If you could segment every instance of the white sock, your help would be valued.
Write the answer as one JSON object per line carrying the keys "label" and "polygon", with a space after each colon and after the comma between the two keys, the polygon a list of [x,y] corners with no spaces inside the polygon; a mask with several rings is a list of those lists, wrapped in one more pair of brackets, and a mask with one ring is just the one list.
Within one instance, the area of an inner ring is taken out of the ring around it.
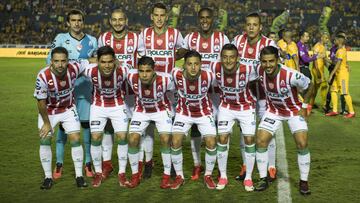
{"label": "white sock", "polygon": [[145,141],[144,143],[145,136],[141,136],[140,138],[140,142],[139,146],[140,144],[139,153],[139,161],[142,162],[144,161],[144,152],[145,154],[144,150],[145,146]]}
{"label": "white sock", "polygon": [[97,146],[91,145],[90,150],[93,163],[94,167],[96,173],[102,173],[102,161],[101,159],[102,149],[101,145]]}
{"label": "white sock", "polygon": [[245,155],[246,171],[246,175],[245,180],[252,180],[252,174],[255,163],[255,157],[256,153],[255,144],[251,144],[253,145],[245,145]]}
{"label": "white sock", "polygon": [[72,159],[74,163],[76,177],[80,177],[83,176],[83,159],[84,155],[83,148],[81,145],[76,147],[71,147],[71,151]]}
{"label": "white sock", "polygon": [[119,173],[118,171],[119,175],[121,173],[125,173],[126,171],[127,160],[128,150],[128,144],[122,145],[118,144],[117,147],[118,162],[119,166]]}
{"label": "white sock", "polygon": [[216,158],[217,152],[216,148],[212,149],[210,149],[206,147],[205,164],[206,162],[205,171],[205,175],[211,175],[213,171],[216,161]]}
{"label": "white sock", "polygon": [[183,169],[183,157],[182,148],[176,149],[171,148],[171,160],[177,175],[180,175],[184,180]]}
{"label": "white sock", "polygon": [[106,133],[104,133],[102,141],[102,153],[103,161],[107,161],[111,160],[112,155],[113,141],[113,135]]}
{"label": "white sock", "polygon": [[[269,164],[268,168],[273,167],[271,168],[275,168],[276,156],[276,146],[275,137],[272,137],[272,138],[269,143],[268,148],[269,160]],[[277,130],[276,132],[278,132]]]}
{"label": "white sock", "polygon": [[220,174],[222,178],[227,178],[227,169],[228,151],[228,144],[222,144],[218,143],[217,146],[217,154],[218,166],[220,173]]}
{"label": "white sock", "polygon": [[153,156],[153,146],[154,140],[153,135],[151,135],[147,134],[146,136],[145,134],[144,145],[145,157],[145,161],[147,162],[151,160],[152,160]]}
{"label": "white sock", "polygon": [[261,149],[261,151],[265,150],[267,151],[261,152],[259,152],[259,149],[257,149],[256,154],[257,167],[261,178],[267,177],[267,173],[268,157],[268,153],[267,149],[265,148],[266,149]]}
{"label": "white sock", "polygon": [[200,151],[202,139],[200,135],[199,137],[191,137],[191,146],[192,154],[194,162],[194,166],[200,166],[201,164],[201,153]]}
{"label": "white sock", "polygon": [[246,165],[246,161],[244,160],[246,160],[245,153],[245,145],[244,136],[241,132],[240,134],[240,149],[242,158],[242,162],[243,164],[241,165]]}
{"label": "white sock", "polygon": [[51,146],[49,145],[40,145],[39,153],[42,166],[43,170],[44,170],[45,178],[52,178],[52,172],[51,168],[52,160],[52,155]]}
{"label": "white sock", "polygon": [[138,169],[139,167],[138,168],[139,163],[138,165],[139,159],[139,149],[137,148],[128,148],[128,155],[130,166],[131,166],[132,174],[134,174],[138,173]]}
{"label": "white sock", "polygon": [[165,148],[167,149],[162,149],[161,155],[164,169],[164,174],[169,175],[170,175],[171,167],[171,159],[170,148]]}
{"label": "white sock", "polygon": [[306,154],[302,155],[298,153],[298,164],[300,172],[300,179],[304,181],[308,181],[308,177],[310,169],[310,152],[309,152]]}

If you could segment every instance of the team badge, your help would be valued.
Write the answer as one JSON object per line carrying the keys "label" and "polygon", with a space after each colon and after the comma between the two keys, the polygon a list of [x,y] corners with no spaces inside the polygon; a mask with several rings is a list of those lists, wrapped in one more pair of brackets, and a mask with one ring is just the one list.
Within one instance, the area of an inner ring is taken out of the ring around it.
{"label": "team badge", "polygon": [[249,47],[247,50],[249,54],[253,54],[254,50],[252,47]]}
{"label": "team badge", "polygon": [[149,96],[151,92],[150,90],[144,90],[145,95]]}
{"label": "team badge", "polygon": [[120,43],[116,43],[116,47],[117,49],[121,49],[122,45]]}
{"label": "team badge", "polygon": [[233,81],[233,79],[232,78],[228,78],[225,80],[229,83],[232,83]]}
{"label": "team badge", "polygon": [[104,81],[104,83],[106,86],[110,86],[111,82],[112,81]]}
{"label": "team badge", "polygon": [[202,43],[202,47],[205,49],[209,48],[207,47],[209,46],[207,42],[203,42],[205,43]]}
{"label": "team badge", "polygon": [[79,43],[76,47],[76,49],[80,52],[82,48],[82,45],[80,44]]}
{"label": "team badge", "polygon": [[168,44],[169,48],[169,49],[173,49],[174,47],[174,43],[173,42],[169,42],[169,46]]}
{"label": "team badge", "polygon": [[192,92],[193,91],[197,88],[193,85],[190,85],[189,88]]}
{"label": "team badge", "polygon": [[163,42],[163,40],[161,39],[157,39],[156,42],[159,46],[161,46]]}
{"label": "team badge", "polygon": [[274,83],[270,83],[268,84],[270,89],[274,89]]}
{"label": "team badge", "polygon": [[220,50],[220,46],[219,45],[215,45],[214,47],[214,51],[219,52]]}
{"label": "team badge", "polygon": [[132,53],[133,51],[133,47],[132,46],[128,46],[127,48],[127,52]]}
{"label": "team badge", "polygon": [[66,81],[60,81],[60,85],[61,87],[65,87],[66,85]]}

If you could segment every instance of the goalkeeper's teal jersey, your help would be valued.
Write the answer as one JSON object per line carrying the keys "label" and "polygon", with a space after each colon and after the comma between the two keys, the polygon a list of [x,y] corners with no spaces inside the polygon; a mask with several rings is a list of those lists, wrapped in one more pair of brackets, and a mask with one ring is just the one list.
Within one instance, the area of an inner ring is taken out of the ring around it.
{"label": "goalkeeper's teal jersey", "polygon": [[[54,49],[56,47],[63,47],[67,49],[69,53],[69,61],[77,61],[83,59],[87,59],[95,54],[97,49],[97,42],[96,38],[90,35],[86,34],[84,36],[80,41],[71,36],[70,33],[59,33],[55,38],[51,45],[51,49]],[[85,98],[90,100],[92,95],[92,85],[89,79],[82,76],[76,80],[75,87],[75,98]],[[51,54],[50,52],[47,60],[47,64],[51,63],[50,62]]]}

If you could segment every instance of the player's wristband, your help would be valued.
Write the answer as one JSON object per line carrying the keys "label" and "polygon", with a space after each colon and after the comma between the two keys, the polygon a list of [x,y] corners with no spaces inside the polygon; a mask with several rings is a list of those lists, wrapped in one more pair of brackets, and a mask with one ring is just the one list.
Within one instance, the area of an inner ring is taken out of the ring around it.
{"label": "player's wristband", "polygon": [[306,103],[302,103],[302,108],[306,109],[308,106],[308,104]]}

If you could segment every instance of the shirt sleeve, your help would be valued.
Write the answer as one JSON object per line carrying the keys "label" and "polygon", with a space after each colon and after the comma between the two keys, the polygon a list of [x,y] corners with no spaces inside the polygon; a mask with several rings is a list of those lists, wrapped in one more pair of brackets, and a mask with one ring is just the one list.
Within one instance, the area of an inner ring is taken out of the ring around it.
{"label": "shirt sleeve", "polygon": [[227,44],[231,43],[230,42],[228,37],[224,34],[224,45]]}
{"label": "shirt sleeve", "polygon": [[294,71],[290,79],[290,84],[292,87],[296,87],[301,91],[302,91],[308,88],[311,81],[310,80],[310,79],[303,74],[299,72],[296,72]]}
{"label": "shirt sleeve", "polygon": [[317,54],[314,54],[313,57],[311,57],[308,55],[308,51],[304,49],[304,48],[300,46],[300,48],[298,45],[299,56],[303,62],[308,63],[317,59]]}
{"label": "shirt sleeve", "polygon": [[337,60],[344,61],[346,58],[346,53],[343,49],[339,49],[336,53],[336,56]]}
{"label": "shirt sleeve", "polygon": [[40,77],[40,74],[38,74],[36,81],[34,95],[35,98],[39,100],[46,99],[47,99],[48,95],[47,94],[47,85],[44,80]]}
{"label": "shirt sleeve", "polygon": [[170,92],[175,91],[175,85],[172,77],[169,75],[168,77],[167,75],[168,82],[167,91],[172,91]]}

